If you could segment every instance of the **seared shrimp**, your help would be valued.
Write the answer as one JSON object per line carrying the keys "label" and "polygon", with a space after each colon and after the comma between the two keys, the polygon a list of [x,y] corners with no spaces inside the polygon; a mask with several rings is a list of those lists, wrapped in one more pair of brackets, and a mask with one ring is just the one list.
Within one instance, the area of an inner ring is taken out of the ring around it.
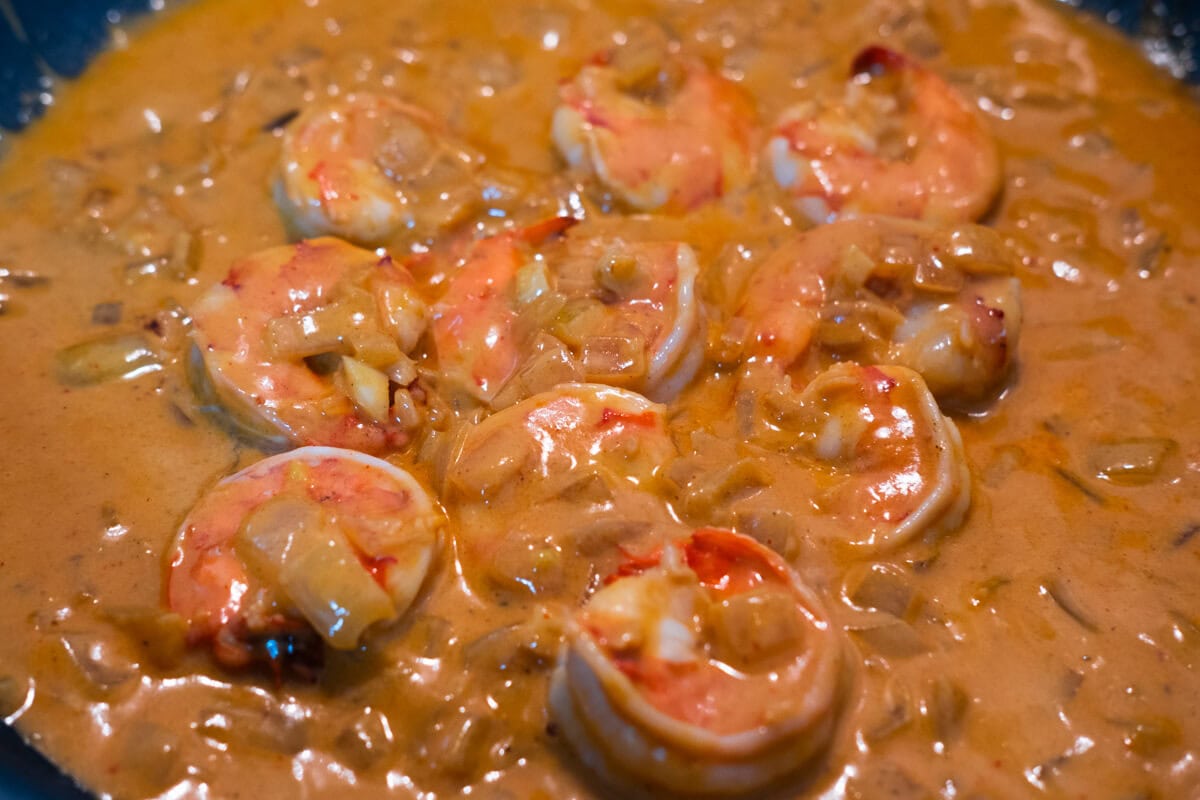
{"label": "seared shrimp", "polygon": [[291,656],[303,656],[316,633],[330,648],[347,649],[358,647],[366,630],[399,618],[412,604],[436,555],[442,518],[429,496],[409,473],[386,462],[360,453],[328,447],[306,447],[265,459],[218,483],[203,496],[182,523],[170,553],[166,595],[169,607],[187,620],[192,644],[210,643],[216,659],[226,666],[242,666],[264,659],[279,666]]}
{"label": "seared shrimp", "polygon": [[470,184],[480,160],[463,147],[452,143],[428,112],[388,97],[361,92],[308,108],[284,133],[276,197],[286,218],[304,236],[336,235],[363,244],[378,244],[410,228],[429,235],[460,218],[466,209],[462,189]]}
{"label": "seared shrimp", "polygon": [[416,292],[413,278],[389,259],[333,239],[324,238],[262,251],[234,263],[227,277],[200,297],[193,306],[193,340],[219,401],[234,415],[264,427],[292,444],[325,444],[375,452],[405,444],[408,437],[406,426],[392,408],[392,388],[411,381],[411,363],[404,354],[414,347],[426,324],[427,308]]}
{"label": "seared shrimp", "polygon": [[853,62],[852,77],[844,96],[835,100],[804,102],[785,111],[766,147],[766,156],[778,184],[794,198],[798,209],[814,224],[867,213],[956,223],[978,219],[988,210],[1000,188],[1001,171],[997,146],[980,118],[946,82],[934,72],[906,56],[876,45],[863,50]]}
{"label": "seared shrimp", "polygon": [[820,226],[801,235],[772,254],[751,276],[736,316],[747,333],[746,356],[772,361],[785,368],[823,367],[830,357],[869,363],[897,363],[918,370],[940,401],[952,406],[971,406],[991,396],[1003,385],[1016,358],[1021,322],[1020,283],[1013,277],[1014,261],[995,232],[972,224],[945,229],[917,222],[885,218],[863,218]]}
{"label": "seared shrimp", "polygon": [[694,286],[700,270],[690,246],[673,242],[633,242],[570,238],[563,246],[535,251],[532,246],[569,227],[575,221],[562,217],[540,225],[491,237],[475,244],[463,264],[453,272],[445,295],[433,308],[432,334],[441,372],[483,401],[492,403],[504,388],[503,405],[548,388],[544,380],[504,387],[517,376],[522,363],[544,361],[537,343],[549,341],[567,363],[555,374],[642,390],[657,398],[670,399],[694,376],[703,354],[698,334],[701,322]]}
{"label": "seared shrimp", "polygon": [[[573,562],[587,562],[619,547],[642,541],[676,525],[662,497],[661,476],[675,449],[666,430],[664,407],[626,390],[591,384],[566,384],[496,413],[467,431],[446,472],[444,495],[460,517],[459,555],[471,576],[488,576],[481,584],[540,595],[582,590],[590,576],[585,571],[569,575]],[[556,531],[549,538],[538,533],[549,529]]]}
{"label": "seared shrimp", "polygon": [[568,164],[593,174],[603,185],[632,208],[643,211],[685,212],[747,183],[753,169],[752,139],[755,122],[752,105],[739,88],[704,66],[691,60],[678,63],[682,83],[661,103],[634,94],[624,85],[621,72],[609,63],[588,64],[560,90],[562,103],[553,115],[552,132],[554,142]]}
{"label": "seared shrimp", "polygon": [[724,530],[702,529],[650,556],[630,560],[617,571],[577,615],[569,631],[568,649],[553,678],[550,700],[552,714],[571,746],[593,770],[617,785],[639,784],[688,795],[746,794],[802,768],[829,741],[838,713],[843,651],[836,632],[817,597],[776,554],[749,538]]}
{"label": "seared shrimp", "polygon": [[959,433],[954,423],[942,414],[920,375],[904,367],[839,364],[818,375],[801,393],[796,415],[783,425],[799,436],[787,447],[812,465],[820,492],[815,502],[821,514],[834,520],[836,535],[863,550],[874,551],[893,548],[922,534],[931,538],[959,527],[970,503],[970,476]]}

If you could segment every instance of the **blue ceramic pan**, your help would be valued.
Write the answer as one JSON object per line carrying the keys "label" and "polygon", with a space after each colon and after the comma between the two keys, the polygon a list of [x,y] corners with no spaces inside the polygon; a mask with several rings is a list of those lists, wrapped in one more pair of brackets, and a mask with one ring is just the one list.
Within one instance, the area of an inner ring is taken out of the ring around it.
{"label": "blue ceramic pan", "polygon": [[[17,131],[38,115],[45,104],[45,93],[50,87],[49,77],[70,78],[78,76],[108,40],[110,26],[133,14],[145,13],[155,0],[0,0],[0,128]],[[1200,85],[1200,3],[1195,0],[1063,0],[1101,15],[1106,21],[1147,42],[1147,51],[1178,77]],[[0,724],[0,800],[93,800],[6,725]]]}

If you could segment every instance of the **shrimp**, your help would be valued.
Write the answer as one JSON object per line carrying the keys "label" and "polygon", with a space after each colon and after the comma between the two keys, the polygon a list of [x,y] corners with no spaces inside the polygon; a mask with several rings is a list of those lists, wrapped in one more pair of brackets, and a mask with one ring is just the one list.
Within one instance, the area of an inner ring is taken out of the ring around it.
{"label": "shrimp", "polygon": [[539,224],[490,236],[472,244],[464,260],[451,274],[445,294],[433,307],[430,331],[441,374],[484,402],[490,402],[500,388],[515,372],[522,357],[517,333],[516,282],[518,269],[534,259],[533,247],[569,228],[576,221],[568,217],[556,217]]}
{"label": "shrimp", "polygon": [[410,434],[392,409],[392,387],[410,382],[411,363],[404,354],[414,348],[425,327],[428,311],[407,271],[390,260],[330,237],[261,251],[235,263],[225,279],[208,290],[192,305],[192,340],[203,362],[203,376],[219,401],[232,415],[272,434],[278,444],[325,444],[375,452],[404,445]]}
{"label": "shrimp", "polygon": [[777,555],[749,537],[718,529],[700,529],[652,554],[628,561],[590,599],[569,626],[567,649],[552,679],[550,710],[569,744],[587,765],[611,782],[627,787],[637,784],[689,795],[747,794],[801,769],[829,742],[839,713],[843,646],[819,599]]}
{"label": "shrimp", "polygon": [[386,96],[361,92],[309,108],[287,129],[283,138],[276,198],[280,209],[298,232],[305,236],[335,235],[366,245],[379,244],[409,229],[432,234],[462,218],[468,207],[463,197],[480,165],[480,158],[449,139],[427,111]]}
{"label": "shrimp", "polygon": [[685,212],[747,184],[753,170],[753,140],[755,121],[751,103],[738,87],[695,61],[680,61],[681,83],[666,101],[656,102],[633,95],[622,83],[621,71],[606,62],[585,65],[572,81],[562,85],[561,102],[552,120],[552,138],[568,165],[590,172],[616,196],[637,211]]}
{"label": "shrimp", "polygon": [[997,233],[974,224],[942,229],[924,223],[888,218],[867,218],[837,222],[810,230],[775,251],[750,277],[735,315],[747,332],[744,355],[802,371],[813,362],[822,367],[830,356],[839,360],[906,365],[920,372],[940,401],[951,407],[973,407],[998,393],[1015,362],[1022,319],[1019,282],[1013,277],[1014,261]]}
{"label": "shrimp", "polygon": [[[537,595],[583,589],[589,575],[568,575],[567,568],[577,555],[585,563],[607,551],[651,538],[677,525],[664,500],[663,470],[676,451],[666,429],[665,408],[629,391],[596,384],[565,384],[498,412],[467,430],[447,469],[443,494],[460,519],[459,554],[470,574],[488,578],[478,584]],[[535,536],[548,528],[546,519],[556,520],[552,537]]]}
{"label": "shrimp", "polygon": [[896,331],[892,358],[896,363],[908,366],[922,374],[933,393],[938,397],[960,406],[974,404],[1001,382],[1013,363],[1021,317],[1019,283],[1014,279],[988,281],[978,286],[970,297],[956,302],[927,301],[914,307]]}
{"label": "shrimp", "polygon": [[999,191],[1002,176],[997,145],[976,113],[939,75],[908,57],[877,45],[864,49],[853,61],[852,78],[843,98],[826,102],[804,102],[784,112],[766,146],[765,157],[779,186],[794,198],[798,209],[814,224],[867,213],[946,222],[978,220],[988,209]]}
{"label": "shrimp", "polygon": [[943,415],[919,374],[899,366],[862,366],[846,363],[827,369],[807,385],[799,397],[799,409],[787,428],[800,434],[787,448],[810,464],[821,490],[816,502],[821,513],[835,520],[834,534],[858,550],[872,552],[894,548],[923,534],[930,539],[959,527],[970,504],[970,475],[957,426]]}
{"label": "shrimp", "polygon": [[694,375],[704,354],[700,342],[701,315],[694,288],[700,269],[691,248],[679,242],[638,242],[568,237],[567,243],[534,252],[530,244],[544,242],[575,223],[570,218],[560,218],[479,241],[449,279],[446,293],[433,309],[432,333],[441,373],[484,402],[500,406],[552,387],[543,381],[523,382],[519,373],[530,374],[521,364],[540,361],[536,342],[550,337],[569,364],[571,379],[607,383],[645,392],[659,399],[671,399]]}
{"label": "shrimp", "polygon": [[657,400],[670,400],[695,376],[702,359],[702,317],[695,289],[700,270],[694,251],[686,244],[675,242],[647,242],[605,238],[570,238],[566,255],[555,266],[553,277],[567,304],[552,331],[572,347],[588,380],[625,386],[643,392]]}
{"label": "shrimp", "polygon": [[170,552],[166,593],[168,606],[188,622],[188,640],[194,645],[209,643],[218,662],[234,668],[265,660],[282,667],[288,655],[307,652],[315,633],[329,647],[345,650],[359,646],[367,629],[398,619],[413,603],[435,558],[443,519],[428,494],[408,472],[379,459],[352,451],[326,447],[303,447],[259,462],[223,480],[206,492],[183,521]]}

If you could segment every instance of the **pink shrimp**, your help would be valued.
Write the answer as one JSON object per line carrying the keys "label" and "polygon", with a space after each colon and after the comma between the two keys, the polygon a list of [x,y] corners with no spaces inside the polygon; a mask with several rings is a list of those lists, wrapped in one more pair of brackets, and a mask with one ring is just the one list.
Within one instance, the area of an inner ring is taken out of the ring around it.
{"label": "pink shrimp", "polygon": [[562,103],[554,114],[552,132],[557,148],[570,165],[588,171],[629,206],[642,211],[683,212],[713,200],[746,183],[753,170],[753,140],[755,121],[752,105],[738,87],[695,61],[682,61],[682,83],[667,101],[656,105],[621,90],[619,70],[606,63],[588,64],[561,91]]}
{"label": "pink shrimp", "polygon": [[433,308],[431,334],[441,373],[484,401],[490,401],[515,371],[521,360],[520,344],[515,327],[518,314],[514,286],[518,269],[532,258],[532,247],[566,230],[577,221],[568,217],[557,217],[538,224],[488,237],[472,244],[464,261],[451,275],[446,293]]}
{"label": "pink shrimp", "polygon": [[170,554],[166,594],[168,606],[186,619],[191,644],[210,644],[219,663],[237,668],[263,659],[280,667],[289,647],[307,651],[316,635],[339,650],[357,647],[368,627],[386,623],[402,615],[415,598],[436,555],[441,518],[429,496],[410,474],[386,462],[360,453],[325,447],[306,447],[265,459],[218,483],[201,497],[181,526]]}
{"label": "pink shrimp", "polygon": [[[426,306],[416,293],[413,278],[388,257],[354,247],[334,238],[322,238],[262,251],[234,263],[227,277],[200,297],[193,305],[193,340],[218,398],[228,411],[296,444],[326,444],[376,452],[405,444],[409,433],[391,415],[388,370],[406,360],[405,352],[414,347],[425,326]],[[329,370],[315,371],[307,358],[330,356],[333,362]]]}
{"label": "pink shrimp", "polygon": [[659,790],[709,795],[749,793],[802,768],[827,742],[838,713],[842,650],[835,630],[817,597],[775,553],[750,538],[724,530],[703,529],[620,568],[590,599],[570,626],[567,653],[552,681],[551,711],[570,744],[588,765],[616,785],[647,784]]}
{"label": "pink shrimp", "polygon": [[801,419],[798,441],[792,443],[792,451],[805,457],[817,474],[823,489],[819,503],[823,515],[833,518],[838,537],[852,532],[847,542],[867,552],[893,548],[920,535],[937,536],[959,526],[970,504],[970,476],[958,429],[942,412],[918,373],[898,366],[861,366],[849,363],[836,365],[814,378],[800,394]]}
{"label": "pink shrimp", "polygon": [[[433,341],[442,374],[487,404],[493,403],[524,361],[534,356],[534,341],[539,333],[553,335],[576,365],[574,378],[619,385],[669,400],[694,376],[703,353],[696,333],[702,323],[694,286],[700,270],[691,247],[679,242],[629,242],[613,239],[569,238],[560,246],[550,246],[550,240],[576,223],[572,218],[558,218],[527,228],[504,233],[473,243],[461,265],[451,275],[446,293],[433,309]],[[509,403],[528,395],[518,391],[505,391]],[[544,313],[549,306],[562,312],[547,318]],[[534,392],[552,387],[539,385]]]}
{"label": "pink shrimp", "polygon": [[[563,553],[577,552],[585,529],[608,525],[638,539],[675,526],[664,499],[663,468],[676,452],[667,430],[664,407],[632,392],[598,384],[566,383],[497,412],[467,431],[446,471],[445,496],[460,523],[459,554],[471,580],[492,589],[499,587],[538,594],[562,589],[550,563],[541,559],[561,560]],[[522,532],[543,530],[546,517],[578,521],[579,529],[560,525],[550,537],[532,547]],[[580,495],[599,497],[580,515]]]}
{"label": "pink shrimp", "polygon": [[1001,170],[997,146],[980,118],[939,75],[908,57],[877,45],[864,49],[853,62],[851,81],[842,99],[800,103],[782,114],[765,152],[778,184],[795,199],[798,209],[814,224],[862,214],[878,214],[935,221],[958,222],[976,220],[988,210],[1000,188]]}
{"label": "pink shrimp", "polygon": [[458,186],[471,184],[481,159],[451,140],[427,111],[386,96],[360,92],[308,108],[285,132],[281,150],[280,178],[276,188],[277,205],[299,233],[307,236],[336,235],[364,244],[378,244],[412,227],[431,235],[457,219],[452,205]]}
{"label": "pink shrimp", "polygon": [[865,363],[896,363],[919,371],[939,400],[953,406],[973,406],[997,393],[1015,362],[1022,320],[1019,284],[1013,276],[1014,262],[995,232],[972,224],[943,229],[919,222],[882,217],[840,221],[805,232],[776,250],[751,275],[736,314],[747,330],[746,356],[774,362],[785,369],[802,368],[810,355],[821,366],[831,354]]}

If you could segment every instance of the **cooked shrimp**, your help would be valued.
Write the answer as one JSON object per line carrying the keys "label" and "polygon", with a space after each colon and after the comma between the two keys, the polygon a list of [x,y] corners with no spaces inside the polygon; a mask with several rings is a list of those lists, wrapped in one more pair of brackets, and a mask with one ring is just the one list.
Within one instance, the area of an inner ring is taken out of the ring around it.
{"label": "cooked shrimp", "polygon": [[747,331],[746,355],[775,362],[784,368],[822,367],[831,356],[868,363],[897,363],[919,370],[940,401],[952,406],[971,406],[991,396],[1003,385],[1015,361],[1022,319],[1019,282],[1013,277],[1014,261],[995,232],[975,225],[939,228],[923,223],[887,218],[866,218],[833,223],[810,230],[778,249],[750,277],[737,315]]}
{"label": "cooked shrimp", "polygon": [[857,55],[844,97],[825,102],[809,101],[785,111],[768,143],[765,154],[778,184],[795,198],[798,209],[814,224],[862,214],[881,214],[934,221],[957,222],[976,220],[988,210],[1000,188],[1001,172],[997,146],[980,118],[940,76],[905,55],[873,45]]}
{"label": "cooked shrimp", "polygon": [[755,123],[752,105],[738,87],[693,60],[678,62],[682,75],[680,85],[663,103],[636,96],[623,83],[620,71],[608,63],[586,65],[561,91],[561,101],[552,122],[553,140],[568,164],[592,173],[602,184],[632,208],[643,211],[685,212],[747,183],[753,169],[752,140]]}
{"label": "cooked shrimp", "polygon": [[[575,220],[560,218],[528,228],[507,232],[475,243],[464,262],[451,275],[445,295],[433,308],[432,334],[442,374],[489,404],[528,360],[537,358],[535,343],[540,335],[551,335],[570,360],[574,378],[619,385],[668,399],[693,377],[703,355],[699,344],[700,312],[694,289],[699,270],[692,248],[677,242],[626,242],[618,240],[570,239],[564,246],[536,251],[533,246],[570,227]],[[541,384],[507,389],[503,399],[510,402],[551,387]]]}
{"label": "cooked shrimp", "polygon": [[943,415],[919,374],[901,366],[863,366],[843,362],[821,373],[791,402],[773,403],[774,413],[764,414],[767,424],[754,437],[760,444],[779,448],[796,456],[811,483],[816,513],[809,525],[810,533],[850,544],[853,549],[871,552],[893,548],[922,535],[932,539],[959,526],[970,504],[970,476],[959,434],[954,423]]}
{"label": "cooked shrimp", "polygon": [[750,538],[724,530],[702,529],[650,556],[627,561],[590,599],[570,627],[568,649],[552,681],[550,709],[570,745],[591,768],[617,785],[641,784],[690,796],[749,793],[800,769],[828,742],[838,715],[842,646],[818,598],[777,555]]}
{"label": "cooked shrimp", "polygon": [[193,340],[218,399],[231,413],[269,429],[292,444],[325,444],[375,452],[405,444],[409,433],[392,408],[392,388],[411,380],[407,352],[413,348],[425,327],[427,310],[410,275],[387,257],[353,247],[337,239],[323,238],[265,250],[235,262],[226,278],[199,298],[193,306]]}
{"label": "cooked shrimp", "polygon": [[[666,430],[665,408],[629,391],[595,384],[565,384],[498,412],[468,430],[446,472],[444,494],[460,519],[459,555],[472,575],[486,574],[487,584],[537,594],[583,588],[589,575],[566,576],[566,568],[579,555],[592,558],[676,525],[662,497],[661,475],[676,450]],[[572,521],[549,538],[529,538],[545,530],[546,518]]]}
{"label": "cooked shrimp", "polygon": [[409,228],[429,235],[459,219],[466,209],[463,188],[469,188],[480,159],[448,138],[428,112],[388,97],[361,92],[308,108],[286,131],[283,140],[277,197],[281,210],[303,236],[336,235],[363,244],[378,244]]}
{"label": "cooked shrimp", "polygon": [[951,302],[926,301],[910,309],[906,321],[895,330],[891,359],[921,373],[932,392],[942,400],[961,405],[976,403],[1001,382],[1013,363],[1021,319],[1020,286],[1015,278],[988,280],[975,287],[970,296]]}
{"label": "cooked shrimp", "polygon": [[521,360],[521,344],[515,328],[517,316],[516,278],[519,267],[536,259],[533,247],[571,227],[576,221],[568,217],[557,217],[536,225],[504,232],[472,243],[463,261],[450,275],[446,292],[432,308],[431,333],[441,375],[488,403],[515,371]]}
{"label": "cooked shrimp", "polygon": [[554,280],[568,303],[551,331],[573,347],[588,380],[630,387],[661,401],[673,398],[695,375],[703,356],[701,330],[702,318],[694,288],[700,271],[693,249],[679,242],[643,242],[608,239],[571,238],[568,242],[567,253],[554,268]]}
{"label": "cooked shrimp", "polygon": [[222,481],[205,493],[183,522],[169,556],[167,604],[187,620],[192,644],[210,643],[217,660],[228,666],[241,666],[264,659],[278,665],[297,649],[304,650],[315,632],[330,648],[351,649],[359,646],[367,629],[399,618],[412,604],[436,555],[442,518],[428,495],[410,474],[386,462],[360,453],[328,447],[306,447],[265,459]]}

